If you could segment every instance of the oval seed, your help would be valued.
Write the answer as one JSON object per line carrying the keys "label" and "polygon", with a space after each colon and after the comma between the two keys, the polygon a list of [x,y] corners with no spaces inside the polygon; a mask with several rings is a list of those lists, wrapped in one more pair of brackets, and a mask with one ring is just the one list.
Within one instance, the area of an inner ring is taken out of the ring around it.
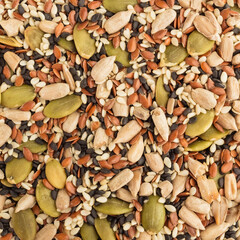
{"label": "oval seed", "polygon": [[132,65],[129,62],[129,56],[128,52],[127,52],[123,50],[119,47],[118,48],[114,48],[111,42],[109,43],[111,44],[106,44],[105,47],[106,52],[108,56],[116,56],[116,61],[120,62],[124,67],[128,67]]}
{"label": "oval seed", "polygon": [[28,85],[24,85],[20,86],[13,86],[9,88],[1,94],[1,105],[2,105],[9,108],[17,108],[21,106],[27,102],[34,100],[34,99],[36,96],[36,94],[33,87]]}
{"label": "oval seed", "polygon": [[194,137],[198,136],[202,134],[208,130],[211,126],[213,122],[214,116],[214,111],[212,110],[210,111],[209,111],[205,114],[202,113],[200,114],[196,117],[197,119],[194,123],[190,124],[190,122],[187,126],[187,128],[185,134],[193,138]]}
{"label": "oval seed", "polygon": [[185,48],[182,46],[181,45],[175,46],[171,44],[167,46],[165,52],[162,54],[160,63],[160,67],[164,67],[165,66],[169,67],[174,66],[182,62],[188,55],[188,54]]}
{"label": "oval seed", "polygon": [[98,235],[94,227],[86,223],[84,223],[80,230],[80,235],[81,233],[82,240],[98,240]]}
{"label": "oval seed", "polygon": [[223,138],[228,135],[229,131],[226,130],[223,132],[218,131],[213,125],[206,131],[206,132],[200,135],[200,138],[207,141],[215,141],[220,139]]}
{"label": "oval seed", "polygon": [[75,49],[74,41],[67,41],[66,39],[62,38],[60,38],[58,42],[59,43],[57,44],[66,50],[73,52],[76,52],[76,47]]}
{"label": "oval seed", "polygon": [[146,202],[143,206],[143,210],[141,214],[142,220],[142,225],[146,231],[150,234],[155,234],[159,232],[163,228],[165,220],[166,214],[165,209],[163,204],[158,202],[159,198],[158,196],[152,196],[154,195],[150,196],[148,202]]}
{"label": "oval seed", "polygon": [[39,180],[37,187],[36,188],[36,199],[39,206],[44,213],[52,217],[57,217],[61,214],[57,211],[56,207],[55,202],[52,198],[51,195],[51,190],[45,187],[41,180],[40,182]]}
{"label": "oval seed", "polygon": [[197,151],[201,151],[208,148],[209,147],[210,147],[213,142],[211,141],[198,140],[194,142],[189,145],[185,150],[188,151],[192,152],[195,151],[193,152]]}
{"label": "oval seed", "polygon": [[15,47],[22,47],[22,44],[18,42],[15,38],[11,37],[3,36],[5,35],[0,35],[0,43],[10,46]]}
{"label": "oval seed", "polygon": [[28,141],[23,143],[17,148],[22,151],[24,147],[28,148],[32,153],[37,153],[44,152],[47,148],[47,144],[39,144],[34,141]]}
{"label": "oval seed", "polygon": [[169,95],[169,93],[165,90],[164,85],[163,78],[164,77],[160,76],[157,81],[156,88],[156,101],[159,107],[160,106],[166,107],[168,101]]}
{"label": "oval seed", "polygon": [[11,184],[17,184],[23,181],[28,176],[32,169],[32,162],[28,161],[24,158],[20,158],[20,159],[15,158],[6,164],[5,174],[6,174],[7,181]]}
{"label": "oval seed", "polygon": [[91,38],[91,37],[87,30],[83,29],[82,30],[78,30],[78,24],[74,27],[73,36],[74,41],[77,51],[81,57],[88,59],[95,53],[96,49],[95,44],[95,40]]}
{"label": "oval seed", "polygon": [[132,211],[134,209],[130,208],[129,207],[129,203],[123,201],[116,198],[109,198],[106,203],[103,203],[97,206],[94,206],[95,209],[99,212],[109,215],[118,215],[128,213]]}
{"label": "oval seed", "polygon": [[51,185],[59,189],[60,189],[64,188],[66,181],[66,174],[64,169],[60,163],[60,162],[54,159],[52,159],[47,162],[45,171],[46,175],[47,178]]}
{"label": "oval seed", "polygon": [[81,106],[82,102],[80,96],[74,95],[75,94],[60,98],[62,99],[57,99],[52,101],[45,107],[43,112],[46,117],[53,118],[61,118],[69,115],[74,112]]}
{"label": "oval seed", "polygon": [[201,55],[204,54],[212,49],[215,43],[214,41],[208,39],[200,33],[198,31],[194,31],[189,35],[187,43],[187,51],[190,55],[195,56]]}
{"label": "oval seed", "polygon": [[26,28],[24,33],[25,39],[27,43],[32,50],[36,50],[34,49],[39,48],[40,50],[40,45],[42,41],[42,38],[44,34],[38,27],[35,27],[31,26]]}
{"label": "oval seed", "polygon": [[96,220],[95,218],[95,227],[97,232],[101,239],[102,240],[116,240],[115,235],[111,227],[109,221],[108,223],[107,219],[101,219],[97,218]]}
{"label": "oval seed", "polygon": [[31,209],[26,209],[28,210],[23,210],[17,213],[14,212],[12,216],[12,220],[11,223],[15,232],[20,239],[23,240],[34,240],[37,230],[37,225],[35,217]]}
{"label": "oval seed", "polygon": [[107,10],[111,12],[116,13],[120,11],[124,11],[127,10],[127,6],[130,5],[134,6],[135,5],[137,4],[137,0],[120,0],[116,1],[108,0],[103,0],[103,5]]}

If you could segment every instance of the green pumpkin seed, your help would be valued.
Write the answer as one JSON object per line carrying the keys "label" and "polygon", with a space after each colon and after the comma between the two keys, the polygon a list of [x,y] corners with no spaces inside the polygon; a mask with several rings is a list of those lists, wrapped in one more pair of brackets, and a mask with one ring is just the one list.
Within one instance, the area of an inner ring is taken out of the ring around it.
{"label": "green pumpkin seed", "polygon": [[195,152],[204,150],[211,146],[212,142],[213,143],[212,141],[198,140],[192,143],[185,149],[186,151]]}
{"label": "green pumpkin seed", "polygon": [[91,38],[91,37],[87,30],[83,29],[82,30],[78,30],[78,24],[74,27],[73,36],[74,41],[77,51],[82,58],[88,59],[95,53],[96,49],[95,44],[95,40]]}
{"label": "green pumpkin seed", "polygon": [[58,45],[65,49],[65,50],[73,52],[76,52],[76,47],[75,49],[74,41],[67,41],[66,39],[62,38],[60,38],[58,42]]}
{"label": "green pumpkin seed", "polygon": [[52,101],[45,107],[43,112],[46,117],[53,118],[61,118],[69,115],[74,112],[81,106],[82,102],[80,96],[75,95],[73,94],[74,95],[69,95],[62,98],[58,99]]}
{"label": "green pumpkin seed", "polygon": [[165,90],[164,85],[163,78],[164,77],[160,76],[157,81],[156,88],[156,101],[159,107],[160,106],[166,107],[167,105],[168,100],[169,96],[169,93]]}
{"label": "green pumpkin seed", "polygon": [[124,67],[128,67],[132,65],[129,62],[129,56],[128,52],[127,52],[123,50],[119,47],[118,48],[114,48],[111,42],[109,43],[111,44],[106,44],[105,47],[106,52],[108,56],[116,56],[116,61],[120,62]]}
{"label": "green pumpkin seed", "polygon": [[20,158],[20,159],[13,158],[11,161],[7,162],[6,166],[5,173],[7,180],[10,184],[17,184],[23,181],[28,176],[32,169],[32,162],[28,161],[24,158]]}
{"label": "green pumpkin seed", "polygon": [[18,42],[15,38],[11,37],[3,36],[5,35],[0,35],[0,43],[6,45],[14,47],[22,47],[22,44]]}
{"label": "green pumpkin seed", "polygon": [[37,225],[36,220],[34,214],[31,209],[26,209],[28,210],[24,210],[17,212],[19,213],[13,213],[11,223],[15,232],[20,239],[23,240],[34,240],[37,230]]}
{"label": "green pumpkin seed", "polygon": [[236,5],[232,6],[234,7],[230,7],[231,9],[232,10],[236,12],[240,13],[240,8]]}
{"label": "green pumpkin seed", "polygon": [[223,132],[218,131],[213,125],[212,125],[207,131],[199,136],[202,139],[208,141],[215,141],[220,139],[223,138],[228,135],[229,131],[226,130]]}
{"label": "green pumpkin seed", "polygon": [[174,66],[182,62],[188,55],[188,54],[185,48],[181,45],[175,46],[171,44],[167,46],[165,51],[163,55],[162,53],[160,64],[160,67],[164,67],[165,66],[169,67]]}
{"label": "green pumpkin seed", "polygon": [[47,144],[39,144],[34,141],[28,141],[23,143],[17,148],[22,151],[24,147],[28,148],[32,153],[39,153],[44,152],[47,148]]}
{"label": "green pumpkin seed", "polygon": [[111,227],[109,221],[108,223],[107,219],[97,219],[99,218],[95,219],[95,227],[97,232],[101,239],[102,240],[116,240],[115,235]]}
{"label": "green pumpkin seed", "polygon": [[2,105],[9,108],[17,108],[21,106],[25,103],[33,100],[36,96],[36,94],[33,87],[28,85],[23,85],[21,86],[13,86],[9,88],[1,94],[1,105]]}
{"label": "green pumpkin seed", "polygon": [[39,180],[37,187],[36,188],[36,199],[39,206],[44,213],[52,217],[56,217],[60,216],[60,214],[57,210],[55,203],[51,196],[51,190],[45,187],[41,180],[40,182]]}
{"label": "green pumpkin seed", "polygon": [[31,50],[35,50],[36,48],[40,49],[40,45],[42,41],[42,38],[44,34],[38,27],[33,27],[31,26],[26,28],[24,33],[25,39],[27,43],[31,49]]}
{"label": "green pumpkin seed", "polygon": [[60,163],[60,162],[54,159],[51,159],[47,162],[45,170],[46,176],[51,185],[55,187],[56,188],[60,189],[64,188],[66,181],[66,174],[64,169]]}
{"label": "green pumpkin seed", "polygon": [[13,187],[14,185],[9,183],[7,180],[8,179],[1,179],[1,182],[4,186],[9,187]]}
{"label": "green pumpkin seed", "polygon": [[150,196],[148,202],[145,203],[144,202],[142,214],[141,212],[142,225],[146,231],[150,234],[155,234],[159,232],[163,228],[165,220],[166,214],[166,212],[163,204],[158,202],[159,198],[158,196],[152,196],[154,195]]}
{"label": "green pumpkin seed", "polygon": [[132,5],[133,6],[137,4],[137,0],[120,0],[116,1],[110,0],[103,0],[103,5],[107,10],[111,12],[116,13],[120,11],[124,11],[127,10],[127,6],[130,5]]}
{"label": "green pumpkin seed", "polygon": [[98,240],[98,235],[94,227],[86,223],[83,223],[85,224],[81,227],[80,232],[82,239],[83,240]]}
{"label": "green pumpkin seed", "polygon": [[213,179],[214,180],[216,185],[219,191],[220,188],[219,183],[219,179],[223,177],[224,177],[224,173],[223,176],[220,172],[218,167],[217,169],[217,173],[215,177],[213,178],[209,177],[209,179]]}
{"label": "green pumpkin seed", "polygon": [[202,113],[197,116],[197,120],[193,123],[192,124],[188,124],[187,127],[185,134],[191,137],[195,137],[200,135],[206,132],[211,126],[213,122],[214,118],[214,111],[212,110],[209,111],[205,114]]}
{"label": "green pumpkin seed", "polygon": [[123,201],[116,198],[109,198],[106,203],[103,203],[97,206],[94,206],[95,209],[99,212],[109,215],[118,215],[128,213],[132,211],[134,209],[130,208],[129,207],[129,203]]}
{"label": "green pumpkin seed", "polygon": [[187,43],[187,50],[190,55],[195,56],[202,55],[211,50],[213,47],[215,43],[214,41],[208,39],[200,33],[198,31],[194,31],[189,35]]}

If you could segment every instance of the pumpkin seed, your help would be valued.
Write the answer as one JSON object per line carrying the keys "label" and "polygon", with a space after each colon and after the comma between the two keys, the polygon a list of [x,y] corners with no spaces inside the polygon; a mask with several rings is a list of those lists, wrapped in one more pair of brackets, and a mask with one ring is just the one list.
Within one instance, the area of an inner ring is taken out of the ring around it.
{"label": "pumpkin seed", "polygon": [[11,223],[15,232],[20,239],[23,240],[34,240],[37,230],[37,225],[36,220],[34,214],[31,209],[27,209],[27,210],[20,211],[16,213],[15,212],[12,214],[12,218]]}
{"label": "pumpkin seed", "polygon": [[161,56],[160,67],[164,67],[165,66],[169,67],[174,66],[182,62],[188,55],[188,54],[185,48],[181,45],[175,46],[171,44],[167,46],[165,51]]}
{"label": "pumpkin seed", "polygon": [[236,12],[240,13],[240,8],[236,5],[232,6],[234,7],[230,7],[231,9],[232,10]]}
{"label": "pumpkin seed", "polygon": [[74,112],[81,106],[82,102],[80,96],[75,95],[73,94],[74,95],[69,95],[65,97],[58,99],[52,101],[45,107],[43,112],[46,117],[53,118],[61,118],[69,115]]}
{"label": "pumpkin seed", "polygon": [[106,203],[103,203],[97,206],[94,206],[95,209],[99,212],[109,215],[118,215],[128,213],[132,211],[134,209],[130,208],[129,207],[129,203],[123,201],[116,198],[109,198]]}
{"label": "pumpkin seed", "polygon": [[75,49],[74,41],[67,41],[66,39],[62,38],[60,38],[58,42],[58,45],[65,49],[65,50],[73,52],[76,52],[76,47]]}
{"label": "pumpkin seed", "polygon": [[24,147],[28,148],[32,153],[37,153],[44,152],[47,148],[47,144],[39,144],[34,141],[28,141],[23,143],[17,148],[22,151]]}
{"label": "pumpkin seed", "polygon": [[52,217],[56,217],[60,216],[60,214],[57,210],[55,203],[51,196],[51,190],[45,187],[41,180],[40,180],[36,188],[36,199],[39,206],[44,213]]}
{"label": "pumpkin seed", "polygon": [[21,86],[13,86],[9,88],[1,94],[1,105],[2,105],[9,108],[16,108],[21,106],[25,103],[33,100],[36,96],[36,94],[33,87],[28,85],[23,85]]}
{"label": "pumpkin seed", "polygon": [[213,122],[214,116],[214,111],[212,110],[209,111],[205,114],[202,113],[197,116],[197,120],[194,123],[190,124],[190,122],[187,126],[187,128],[185,134],[191,137],[195,137],[200,135],[206,132],[211,126]]}
{"label": "pumpkin seed", "polygon": [[204,150],[211,146],[212,142],[213,143],[212,141],[198,140],[192,143],[185,149],[186,151],[195,152]]}
{"label": "pumpkin seed", "polygon": [[102,240],[116,240],[115,235],[111,227],[109,221],[108,223],[107,219],[101,219],[97,218],[96,220],[95,218],[95,227],[97,232],[101,239]]}
{"label": "pumpkin seed", "polygon": [[15,47],[22,47],[22,44],[18,42],[15,38],[11,37],[3,36],[5,35],[0,35],[0,43],[10,46]]}
{"label": "pumpkin seed", "polygon": [[56,188],[60,189],[64,188],[66,181],[66,174],[64,169],[60,163],[60,162],[54,159],[51,159],[47,162],[45,170],[46,176],[48,180],[51,184],[53,186]]}
{"label": "pumpkin seed", "polygon": [[9,183],[7,180],[8,179],[1,179],[1,182],[4,186],[9,187],[13,187],[14,185]]}
{"label": "pumpkin seed", "polygon": [[124,11],[127,10],[127,6],[130,5],[134,6],[135,5],[137,4],[137,0],[120,0],[116,1],[108,0],[103,0],[103,5],[107,10],[111,12],[116,13],[120,11]]}
{"label": "pumpkin seed", "polygon": [[215,141],[219,139],[223,138],[228,135],[229,131],[226,130],[223,132],[218,131],[213,125],[207,130],[207,131],[199,136],[202,139],[208,141]]}
{"label": "pumpkin seed", "polygon": [[28,176],[32,169],[32,162],[28,161],[24,158],[16,159],[18,158],[13,158],[11,161],[7,162],[6,166],[5,173],[7,180],[10,184],[17,184],[23,181]]}
{"label": "pumpkin seed", "polygon": [[223,177],[224,175],[225,174],[221,174],[219,168],[217,168],[217,173],[215,177],[213,178],[209,177],[209,179],[213,179],[214,180],[216,185],[219,191],[220,188],[219,183],[219,179]]}
{"label": "pumpkin seed", "polygon": [[24,33],[25,39],[27,43],[31,49],[32,50],[36,50],[34,49],[38,48],[40,49],[40,45],[42,41],[42,38],[44,34],[38,27],[36,27],[30,26],[26,28]]}
{"label": "pumpkin seed", "polygon": [[73,36],[74,41],[77,51],[81,57],[88,59],[95,53],[96,49],[95,44],[95,40],[91,38],[91,37],[87,30],[83,29],[82,30],[78,30],[78,24],[74,27]]}
{"label": "pumpkin seed", "polygon": [[84,223],[80,230],[80,235],[81,233],[82,240],[98,240],[98,235],[94,227],[95,226],[92,226],[86,223]]}
{"label": "pumpkin seed", "polygon": [[120,62],[124,67],[128,67],[132,65],[129,62],[129,56],[128,52],[127,52],[123,50],[119,47],[118,48],[114,48],[111,42],[109,43],[111,44],[106,44],[105,47],[106,52],[108,56],[116,56],[116,61]]}
{"label": "pumpkin seed", "polygon": [[201,55],[204,54],[212,49],[215,43],[214,41],[208,39],[200,33],[198,31],[194,31],[189,35],[187,43],[187,50],[190,55],[195,56]]}
{"label": "pumpkin seed", "polygon": [[164,77],[160,76],[157,81],[156,88],[156,101],[159,107],[160,106],[166,107],[167,105],[168,100],[169,96],[169,93],[165,90],[164,85],[163,78]]}
{"label": "pumpkin seed", "polygon": [[166,212],[163,204],[158,202],[159,198],[158,196],[152,196],[154,195],[150,196],[148,202],[145,203],[144,202],[142,214],[141,212],[142,225],[146,231],[150,234],[155,234],[159,232],[163,228],[165,220],[166,214]]}

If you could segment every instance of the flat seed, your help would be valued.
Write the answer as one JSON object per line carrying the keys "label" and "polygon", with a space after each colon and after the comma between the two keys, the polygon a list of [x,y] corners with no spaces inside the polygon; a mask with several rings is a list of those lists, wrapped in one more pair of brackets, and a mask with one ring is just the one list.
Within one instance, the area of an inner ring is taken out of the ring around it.
{"label": "flat seed", "polygon": [[36,233],[37,229],[37,225],[34,214],[33,213],[31,209],[26,209],[28,210],[24,210],[17,213],[13,213],[11,222],[14,230],[18,237],[23,240],[34,240],[35,238]]}
{"label": "flat seed", "polygon": [[36,188],[36,199],[39,206],[42,210],[45,213],[52,217],[57,217],[61,214],[57,211],[56,207],[55,202],[52,198],[51,195],[51,190],[45,187],[41,180],[40,182],[39,180],[37,187]]}
{"label": "flat seed", "polygon": [[174,66],[182,62],[188,55],[188,54],[185,48],[182,46],[181,45],[175,46],[171,44],[167,46],[165,52],[162,54],[160,63],[160,67],[164,67],[165,66],[169,67]]}
{"label": "flat seed", "polygon": [[6,124],[2,123],[0,125],[0,147],[5,144],[7,140],[8,140],[12,133],[12,129]]}
{"label": "flat seed", "polygon": [[0,35],[0,43],[10,46],[15,47],[22,47],[22,44],[18,42],[15,38],[11,37],[3,36],[5,35]]}
{"label": "flat seed", "polygon": [[214,111],[212,110],[210,111],[209,111],[205,114],[202,113],[197,116],[197,120],[193,123],[192,124],[188,124],[187,127],[185,134],[191,137],[195,137],[200,135],[207,131],[211,126],[213,122],[214,116]]}
{"label": "flat seed", "polygon": [[115,235],[111,227],[110,228],[110,223],[106,220],[108,219],[101,219],[97,218],[96,220],[95,218],[95,227],[98,234],[102,240],[116,240]]}
{"label": "flat seed", "polygon": [[57,230],[55,226],[53,225],[55,224],[46,224],[41,230],[37,232],[35,239],[36,240],[52,240],[56,234],[57,232]]}
{"label": "flat seed", "polygon": [[206,149],[211,146],[211,144],[214,142],[210,141],[198,140],[194,142],[189,145],[188,146],[185,150],[187,151],[194,152],[201,151]]}
{"label": "flat seed", "polygon": [[27,159],[21,158],[19,159],[13,158],[11,161],[6,164],[5,174],[6,174],[7,181],[12,184],[17,184],[21,182],[28,176],[32,169],[32,162],[25,160]]}
{"label": "flat seed", "polygon": [[128,52],[127,52],[123,50],[119,47],[118,48],[114,48],[111,42],[110,43],[105,45],[105,49],[108,56],[116,56],[116,61],[120,62],[124,67],[128,67],[132,65],[129,63],[129,59],[128,55],[129,56]]}
{"label": "flat seed", "polygon": [[46,176],[51,185],[59,189],[60,189],[64,188],[66,181],[66,174],[64,169],[60,163],[60,162],[54,159],[49,159],[46,165],[46,169],[45,170]]}
{"label": "flat seed", "polygon": [[35,50],[36,48],[40,49],[40,45],[42,41],[42,38],[44,34],[38,27],[34,27],[30,26],[31,27],[27,27],[24,32],[25,39],[27,43],[32,50]]}
{"label": "flat seed", "polygon": [[95,226],[92,226],[86,223],[84,223],[80,230],[81,235],[82,239],[83,240],[98,240],[98,235],[94,227]]}
{"label": "flat seed", "polygon": [[148,202],[146,202],[143,206],[143,210],[141,214],[142,222],[142,224],[145,230],[151,235],[160,232],[160,231],[164,225],[166,213],[165,210],[164,205],[158,202],[159,198],[158,196],[152,196],[154,195],[150,196]]}
{"label": "flat seed", "polygon": [[156,88],[156,101],[159,107],[160,106],[166,107],[169,97],[169,93],[165,90],[164,85],[163,78],[164,77],[160,76],[157,81]]}
{"label": "flat seed", "polygon": [[96,211],[109,215],[119,215],[131,212],[134,209],[130,208],[129,207],[129,203],[127,203],[123,201],[116,198],[109,198],[106,203],[103,203],[99,205],[95,206],[94,207]]}
{"label": "flat seed", "polygon": [[34,141],[28,141],[23,143],[17,148],[22,151],[24,149],[22,148],[27,148],[33,153],[39,153],[44,152],[47,148],[47,144],[39,144]]}
{"label": "flat seed", "polygon": [[225,130],[223,131],[225,132],[221,132],[219,131],[212,125],[207,131],[199,136],[202,139],[208,141],[215,141],[223,138],[228,135],[229,131]]}
{"label": "flat seed", "polygon": [[75,95],[73,94],[74,95],[69,95],[65,97],[55,100],[52,101],[45,107],[43,112],[45,116],[49,117],[50,118],[61,118],[69,115],[74,112],[81,106],[82,102],[80,96]]}
{"label": "flat seed", "polygon": [[208,39],[200,33],[198,31],[194,31],[189,35],[187,43],[187,50],[190,55],[195,56],[201,55],[204,54],[212,49],[214,45],[214,41]]}
{"label": "flat seed", "polygon": [[27,102],[34,100],[34,99],[36,96],[36,94],[33,87],[28,85],[23,85],[18,87],[14,86],[13,86],[9,88],[1,94],[1,105],[2,105],[9,108],[17,108],[21,106]]}
{"label": "flat seed", "polygon": [[73,36],[74,41],[77,51],[81,57],[88,59],[95,53],[96,49],[95,44],[95,40],[91,38],[89,33],[85,29],[79,30],[78,29],[78,24],[74,27]]}
{"label": "flat seed", "polygon": [[114,13],[118,13],[116,12],[127,10],[127,6],[130,5],[134,6],[135,5],[137,4],[137,0],[120,0],[116,2],[117,1],[107,0],[103,0],[103,6],[109,11]]}
{"label": "flat seed", "polygon": [[75,46],[74,41],[67,41],[66,39],[62,38],[60,38],[58,42],[58,45],[65,49],[66,50],[72,52],[76,52],[76,50]]}

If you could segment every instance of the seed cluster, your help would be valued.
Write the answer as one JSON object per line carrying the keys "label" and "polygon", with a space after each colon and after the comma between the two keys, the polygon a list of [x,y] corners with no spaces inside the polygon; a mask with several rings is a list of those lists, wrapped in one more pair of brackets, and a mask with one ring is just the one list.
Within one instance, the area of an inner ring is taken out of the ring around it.
{"label": "seed cluster", "polygon": [[204,240],[221,239],[240,239],[239,219],[240,215],[240,146],[240,2],[235,0],[50,0],[0,0],[0,104],[0,229],[1,239],[52,240],[91,240],[141,240],[200,239]]}

